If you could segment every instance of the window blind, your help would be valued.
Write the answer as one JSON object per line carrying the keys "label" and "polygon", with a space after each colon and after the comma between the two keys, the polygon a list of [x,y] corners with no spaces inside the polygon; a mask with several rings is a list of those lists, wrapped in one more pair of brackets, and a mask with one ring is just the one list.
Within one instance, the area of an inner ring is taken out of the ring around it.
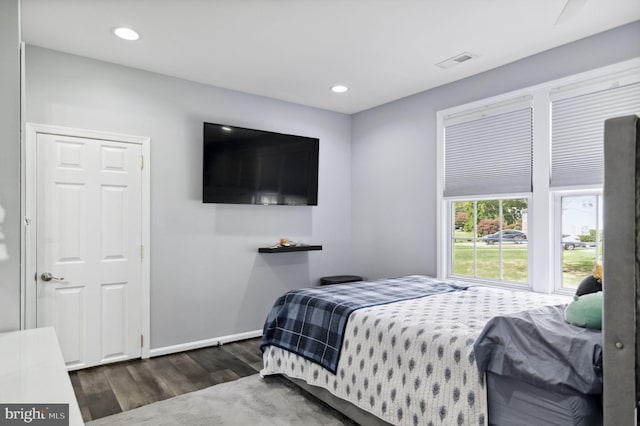
{"label": "window blind", "polygon": [[635,114],[640,114],[640,83],[612,88],[569,98],[552,101],[551,180],[550,187],[558,187],[580,185],[602,184],[604,173],[604,121],[609,118]]}
{"label": "window blind", "polygon": [[445,126],[445,176],[444,193],[445,197],[493,194],[531,192],[532,148],[533,127],[532,120],[532,108],[528,106],[511,111],[480,118],[470,121]]}

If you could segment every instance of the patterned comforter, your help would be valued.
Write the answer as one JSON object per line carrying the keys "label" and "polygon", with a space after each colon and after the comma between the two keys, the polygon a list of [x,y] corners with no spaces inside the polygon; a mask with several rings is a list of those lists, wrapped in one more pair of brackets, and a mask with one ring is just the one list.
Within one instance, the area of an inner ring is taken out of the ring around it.
{"label": "patterned comforter", "polygon": [[359,309],[352,312],[346,325],[343,346],[335,374],[302,357],[275,346],[266,346],[263,356],[264,368],[261,375],[282,374],[303,380],[312,385],[319,386],[392,424],[405,425],[487,425],[487,396],[484,380],[475,363],[473,344],[486,322],[496,315],[516,312],[546,305],[567,303],[567,297],[497,289],[477,286],[464,291],[446,293]]}
{"label": "patterned comforter", "polygon": [[287,292],[276,301],[266,320],[264,327],[261,348],[271,345],[286,349],[320,365],[335,374],[344,336],[344,332],[348,317],[355,310],[370,306],[428,296],[441,293],[464,290],[468,287],[419,275],[369,282],[360,282],[316,288],[306,288]]}

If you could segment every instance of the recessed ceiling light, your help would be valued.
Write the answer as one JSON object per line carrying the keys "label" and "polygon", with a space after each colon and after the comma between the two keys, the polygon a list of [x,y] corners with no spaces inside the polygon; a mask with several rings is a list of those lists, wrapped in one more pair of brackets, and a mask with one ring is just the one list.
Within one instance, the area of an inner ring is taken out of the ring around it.
{"label": "recessed ceiling light", "polygon": [[134,30],[126,27],[118,27],[113,29],[113,33],[120,38],[125,40],[132,41],[138,40],[140,37],[138,33]]}
{"label": "recessed ceiling light", "polygon": [[348,91],[349,90],[348,87],[347,87],[343,85],[335,85],[331,87],[331,90],[335,93],[343,93]]}

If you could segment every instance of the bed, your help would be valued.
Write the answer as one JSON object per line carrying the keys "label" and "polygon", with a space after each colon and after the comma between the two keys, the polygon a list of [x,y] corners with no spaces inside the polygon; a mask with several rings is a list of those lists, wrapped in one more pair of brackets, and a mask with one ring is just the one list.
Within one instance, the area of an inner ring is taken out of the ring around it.
{"label": "bed", "polygon": [[[264,366],[261,375],[281,374],[311,391],[316,391],[327,402],[341,405],[338,409],[363,424],[436,425],[598,424],[600,417],[599,394],[602,386],[598,363],[601,336],[571,336],[572,343],[564,352],[577,350],[576,342],[583,338],[591,341],[584,343],[582,369],[586,370],[581,387],[562,379],[548,382],[517,374],[512,367],[522,361],[516,357],[502,363],[500,337],[513,321],[533,320],[538,320],[553,328],[569,298],[443,281],[427,276],[413,275],[395,279],[332,285],[288,292],[276,301],[265,323],[262,345]],[[552,336],[545,342],[551,347],[557,344],[558,336]],[[519,312],[535,312],[524,320]],[[526,342],[529,337],[520,334],[521,341]],[[482,353],[482,360],[476,360],[476,353]],[[548,366],[538,368],[544,374]],[[517,350],[527,351],[526,344]],[[539,417],[542,406],[545,416]]]}

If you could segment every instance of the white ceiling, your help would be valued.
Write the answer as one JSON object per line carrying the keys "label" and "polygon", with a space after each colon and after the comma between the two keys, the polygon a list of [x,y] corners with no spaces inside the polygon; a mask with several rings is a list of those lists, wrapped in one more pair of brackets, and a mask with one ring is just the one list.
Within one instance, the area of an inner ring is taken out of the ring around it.
{"label": "white ceiling", "polygon": [[[26,43],[226,88],[345,113],[354,113],[506,64],[548,49],[640,19],[640,0],[572,0],[557,24],[567,0],[130,0],[22,0],[22,38]],[[478,57],[449,69],[438,68],[434,64],[466,51]],[[141,33],[141,40],[128,42],[116,38],[110,31],[117,26],[129,26]],[[346,94],[334,94],[328,89],[337,82],[350,87]]]}

